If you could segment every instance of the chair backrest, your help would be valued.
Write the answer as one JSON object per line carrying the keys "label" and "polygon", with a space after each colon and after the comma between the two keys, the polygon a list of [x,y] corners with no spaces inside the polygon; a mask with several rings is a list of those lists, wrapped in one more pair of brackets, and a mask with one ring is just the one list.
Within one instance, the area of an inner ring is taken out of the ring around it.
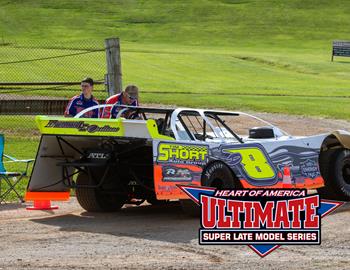
{"label": "chair backrest", "polygon": [[4,172],[6,171],[3,163],[4,145],[5,144],[4,142],[4,135],[2,134],[0,134],[0,172]]}

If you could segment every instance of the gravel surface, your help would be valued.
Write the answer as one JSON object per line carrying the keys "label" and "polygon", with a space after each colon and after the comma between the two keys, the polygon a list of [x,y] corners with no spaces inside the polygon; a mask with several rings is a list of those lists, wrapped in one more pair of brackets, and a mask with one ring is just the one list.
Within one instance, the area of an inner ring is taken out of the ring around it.
{"label": "gravel surface", "polygon": [[[198,241],[199,220],[184,216],[177,202],[165,207],[158,207],[145,204],[139,207],[127,206],[117,213],[105,214],[90,214],[83,211],[73,197],[69,203],[58,203],[61,209],[52,211],[26,211],[24,205],[14,204],[0,205],[0,269],[216,269],[349,269],[350,261],[350,203],[344,206],[322,220],[322,244],[318,246],[283,246],[262,259],[247,246],[199,246]],[[350,123],[345,121],[266,114],[257,114],[260,116],[279,125],[290,133],[298,135],[308,135],[340,128],[350,130]]]}
{"label": "gravel surface", "polygon": [[22,207],[6,207],[1,211],[0,226],[0,242],[2,247],[0,251],[0,269],[183,269],[339,269],[348,269],[350,261],[350,229],[348,225],[350,221],[350,205],[345,205],[336,212],[324,218],[322,222],[322,246],[282,246],[266,257],[262,259],[246,246],[198,246],[198,234],[199,220],[184,216],[179,205],[175,203],[166,207],[159,207],[148,205],[144,205],[137,207],[127,206],[118,213],[104,214],[88,214],[80,208],[73,197],[70,203],[60,204],[60,210],[50,211],[27,211]]}
{"label": "gravel surface", "polygon": [[256,113],[252,112],[252,114],[270,122],[275,125],[281,128],[289,133],[293,135],[302,136],[308,136],[323,133],[330,132],[336,130],[346,130],[350,132],[350,122],[345,120],[339,120],[323,118],[314,118],[303,116],[296,116],[280,114],[264,113]]}

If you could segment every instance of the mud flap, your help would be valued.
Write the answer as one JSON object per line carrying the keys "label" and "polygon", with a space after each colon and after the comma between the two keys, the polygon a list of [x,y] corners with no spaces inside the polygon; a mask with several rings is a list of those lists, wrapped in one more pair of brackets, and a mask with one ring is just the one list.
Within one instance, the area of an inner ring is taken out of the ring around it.
{"label": "mud flap", "polygon": [[76,136],[68,136],[42,135],[38,149],[32,173],[27,188],[26,200],[42,199],[42,197],[53,200],[67,200],[69,197],[70,187],[72,184],[73,177],[78,171],[73,167],[65,167],[58,165],[61,163],[79,159],[83,154],[85,148],[96,148],[103,138],[102,137]]}

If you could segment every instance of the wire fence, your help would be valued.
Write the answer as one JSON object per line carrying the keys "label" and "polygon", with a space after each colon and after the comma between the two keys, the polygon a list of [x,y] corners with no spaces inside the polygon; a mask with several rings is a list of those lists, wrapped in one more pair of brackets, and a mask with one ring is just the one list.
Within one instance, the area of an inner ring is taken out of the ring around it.
{"label": "wire fence", "polygon": [[102,39],[98,41],[87,40],[71,44],[47,41],[41,42],[22,43],[12,42],[0,42],[0,117],[1,121],[0,130],[5,136],[26,137],[31,137],[38,138],[39,135],[35,126],[34,116],[36,112],[43,109],[43,104],[52,104],[48,108],[48,113],[52,115],[52,110],[59,114],[63,114],[64,108],[68,101],[71,97],[80,93],[80,81],[86,77],[92,77],[95,82],[93,95],[100,100],[105,100],[107,96],[107,92],[105,88],[104,79],[106,71],[106,65],[104,43]]}

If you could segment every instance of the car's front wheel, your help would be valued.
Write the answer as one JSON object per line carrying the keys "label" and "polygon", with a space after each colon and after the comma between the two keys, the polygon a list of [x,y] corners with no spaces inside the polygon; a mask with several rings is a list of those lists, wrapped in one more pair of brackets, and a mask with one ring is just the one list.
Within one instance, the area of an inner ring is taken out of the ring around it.
{"label": "car's front wheel", "polygon": [[[201,181],[202,186],[213,187],[219,189],[233,189],[238,187],[238,182],[236,178],[228,166],[223,163],[218,161],[219,162],[214,162],[209,164],[203,171]],[[200,214],[200,207],[195,203],[191,200],[180,200],[181,205],[183,210],[186,214],[190,216],[194,216],[198,217]]]}

